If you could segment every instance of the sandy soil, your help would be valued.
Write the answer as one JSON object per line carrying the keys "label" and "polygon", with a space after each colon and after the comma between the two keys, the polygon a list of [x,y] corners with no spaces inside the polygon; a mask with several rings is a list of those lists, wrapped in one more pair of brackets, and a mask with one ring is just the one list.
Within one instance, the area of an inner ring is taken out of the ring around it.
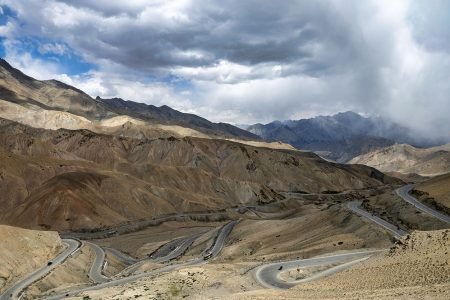
{"label": "sandy soil", "polygon": [[237,293],[254,290],[260,288],[253,280],[249,272],[256,264],[243,263],[238,264],[209,264],[187,268],[161,275],[155,278],[145,278],[135,282],[122,286],[95,291],[87,292],[80,296],[71,299],[83,299],[83,297],[88,296],[92,299],[198,299],[213,299],[213,297],[223,297],[232,295]]}
{"label": "sandy soil", "polygon": [[20,228],[0,225],[0,293],[8,286],[25,275],[46,264],[51,259],[63,250],[63,245],[57,232],[49,232],[28,230]]}
{"label": "sandy soil", "polygon": [[333,264],[323,265],[318,266],[306,267],[294,269],[290,269],[280,273],[279,277],[283,280],[288,281],[292,281],[304,279],[309,277],[317,273],[321,272],[338,265],[347,262],[345,261],[341,261],[341,262]]}

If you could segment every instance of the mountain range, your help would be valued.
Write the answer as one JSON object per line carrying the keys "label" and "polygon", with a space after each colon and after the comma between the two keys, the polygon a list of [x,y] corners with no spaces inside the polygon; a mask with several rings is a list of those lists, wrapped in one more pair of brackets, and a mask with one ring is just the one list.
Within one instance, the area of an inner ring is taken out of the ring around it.
{"label": "mountain range", "polygon": [[[159,295],[163,298],[195,297],[207,290],[214,296],[223,289],[234,288],[229,294],[252,290],[261,279],[258,270],[248,273],[249,268],[272,268],[280,282],[291,282],[347,265],[361,262],[360,254],[378,249],[383,252],[392,245],[392,228],[413,228],[438,229],[443,226],[393,194],[404,182],[379,170],[388,170],[392,166],[410,171],[410,164],[429,172],[449,165],[448,147],[417,149],[407,145],[391,144],[402,137],[403,128],[395,124],[375,127],[377,123],[350,112],[303,121],[277,122],[272,124],[275,133],[282,133],[298,148],[309,148],[337,160],[345,160],[359,153],[372,150],[382,152],[376,155],[364,154],[350,164],[337,163],[278,141],[267,141],[255,134],[224,123],[214,123],[195,115],[182,113],[167,106],[161,107],[114,98],[110,99],[93,98],[76,88],[54,80],[40,81],[27,76],[2,60],[0,67],[0,239],[0,263],[5,266],[0,272],[0,298],[27,299],[80,295],[86,298],[98,298],[82,290],[87,288],[101,297],[122,299],[125,294],[135,298]],[[346,284],[346,291],[352,290],[356,281],[366,294],[367,282],[358,283],[357,279],[372,269],[380,272],[370,283],[376,290],[382,286],[377,278],[392,281],[389,275],[399,270],[397,248],[402,258],[401,280],[394,282],[396,289],[407,274],[416,274],[417,267],[433,276],[433,283],[448,277],[447,261],[439,260],[446,255],[448,240],[440,238],[445,232],[428,232],[418,235],[414,233],[397,242],[386,255],[365,259],[373,265],[361,264],[336,285]],[[448,209],[448,176],[417,186],[416,195],[437,209]],[[307,258],[316,259],[318,255],[332,259],[312,268],[298,266]],[[342,255],[357,255],[357,259],[346,262],[333,259]],[[174,293],[173,286],[179,283],[184,294]],[[301,134],[305,144],[294,143]],[[377,149],[388,144],[392,151]],[[217,263],[226,267],[217,271]],[[144,287],[138,293],[134,286]],[[263,288],[264,298],[269,290]]]}
{"label": "mountain range", "polygon": [[298,191],[309,193],[329,191],[333,192],[379,186],[396,180],[372,168],[360,165],[344,165],[328,162],[313,153],[299,151],[288,145],[277,143],[265,143],[253,134],[228,124],[213,123],[194,115],[181,113],[166,106],[159,107],[117,99],[95,99],[75,88],[53,80],[39,81],[25,75],[2,60],[0,67],[0,189],[2,194],[0,222],[23,227],[62,230],[78,230],[93,229],[133,220],[183,212],[218,210],[244,204],[265,203],[284,199],[283,192]]}
{"label": "mountain range", "polygon": [[[117,98],[109,99],[93,98],[77,88],[55,80],[37,80],[26,75],[14,68],[5,60],[0,59],[0,117],[11,118],[11,115],[21,115],[20,122],[34,126],[56,128],[60,127],[67,128],[86,128],[87,124],[103,121],[105,126],[110,119],[115,126],[127,123],[137,125],[143,121],[154,124],[182,126],[208,135],[235,138],[259,140],[258,136],[229,124],[221,123],[214,123],[193,114],[182,113],[167,106],[158,107],[151,105],[124,100]],[[124,115],[129,118],[116,118]],[[125,134],[122,129],[121,134]]]}
{"label": "mountain range", "polygon": [[347,162],[359,155],[398,143],[406,143],[420,147],[424,147],[442,143],[442,141],[436,141],[425,138],[418,138],[413,131],[403,126],[379,117],[365,117],[353,112],[349,111],[329,116],[320,116],[308,119],[281,121],[275,121],[265,125],[261,124],[250,125],[247,130],[267,140],[278,141],[282,141],[292,145],[299,149],[314,151],[325,158],[339,162]]}

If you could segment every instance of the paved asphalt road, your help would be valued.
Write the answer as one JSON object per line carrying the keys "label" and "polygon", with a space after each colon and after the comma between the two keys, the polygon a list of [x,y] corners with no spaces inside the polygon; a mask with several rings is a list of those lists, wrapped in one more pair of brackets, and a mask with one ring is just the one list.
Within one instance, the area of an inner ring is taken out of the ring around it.
{"label": "paved asphalt road", "polygon": [[[320,278],[343,270],[369,257],[373,254],[384,250],[375,250],[373,251],[360,251],[328,256],[282,262],[272,263],[266,264],[259,267],[254,271],[255,279],[264,287],[276,289],[287,289],[304,282],[315,280]],[[282,280],[279,276],[281,272],[292,269],[334,264],[341,262],[343,264],[331,268],[304,279],[293,281],[289,281]]]}
{"label": "paved asphalt road", "polygon": [[68,257],[74,253],[81,247],[81,243],[79,241],[71,239],[63,239],[63,243],[68,247],[64,251],[51,260],[52,264],[50,265],[46,265],[40,268],[26,277],[21,279],[8,289],[0,296],[0,300],[14,299],[18,299],[22,291],[29,285],[45,276],[53,269],[65,261]]}
{"label": "paved asphalt road", "polygon": [[89,287],[69,292],[65,294],[56,295],[45,298],[47,300],[52,300],[63,299],[70,296],[75,296],[82,292],[86,291],[97,290],[102,289],[107,287],[111,287],[128,283],[133,282],[141,278],[146,277],[160,275],[158,274],[169,272],[186,266],[195,265],[206,263],[205,257],[210,251],[212,255],[209,259],[213,258],[219,254],[224,245],[224,241],[231,231],[234,226],[238,221],[232,221],[223,226],[218,235],[213,246],[210,250],[206,251],[199,257],[182,263],[170,265],[150,272],[133,275],[99,284]]}
{"label": "paved asphalt road", "polygon": [[89,277],[96,283],[102,283],[108,281],[108,278],[102,274],[105,262],[105,253],[103,249],[99,246],[93,243],[85,241],[85,243],[91,247],[94,250],[95,254],[95,259],[93,263],[89,272]]}
{"label": "paved asphalt road", "polygon": [[357,214],[370,220],[381,226],[390,232],[396,237],[399,238],[402,236],[407,234],[407,232],[398,228],[398,227],[393,225],[386,221],[360,208],[361,201],[353,201],[347,203],[347,207],[351,210]]}
{"label": "paved asphalt road", "polygon": [[[315,280],[320,278],[343,270],[370,257],[373,254],[384,250],[375,250],[373,251],[360,251],[321,257],[283,262],[271,263],[260,266],[255,271],[255,279],[263,286],[268,288],[283,289],[287,289],[304,282]],[[280,273],[290,269],[294,269],[306,267],[335,264],[341,262],[343,263],[335,266],[306,278],[300,280],[290,281],[285,281],[280,278]],[[355,213],[372,221],[381,226],[399,238],[407,233],[386,221],[360,208],[361,201],[353,201],[348,203],[347,202],[347,207]]]}
{"label": "paved asphalt road", "polygon": [[416,186],[414,184],[410,184],[402,187],[396,190],[397,193],[402,199],[411,204],[421,211],[430,215],[448,224],[450,224],[450,216],[446,215],[435,210],[427,206],[420,202],[408,193]]}
{"label": "paved asphalt road", "polygon": [[232,221],[223,226],[218,235],[212,248],[211,248],[203,253],[203,256],[208,256],[206,255],[211,254],[211,256],[209,259],[216,257],[220,252],[223,248],[226,237],[228,236],[234,227],[239,221]]}

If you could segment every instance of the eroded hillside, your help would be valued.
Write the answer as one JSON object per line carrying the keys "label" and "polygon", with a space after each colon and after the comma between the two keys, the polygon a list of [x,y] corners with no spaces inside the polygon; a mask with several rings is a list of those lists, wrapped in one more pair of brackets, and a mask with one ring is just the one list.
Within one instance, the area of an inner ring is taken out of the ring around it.
{"label": "eroded hillside", "polygon": [[405,144],[397,144],[392,146],[391,146],[361,155],[351,160],[350,163],[355,164],[364,164],[378,169],[383,172],[397,172],[405,174],[411,173],[426,176],[433,176],[445,173],[450,172],[450,145],[446,145],[429,148],[418,148]]}
{"label": "eroded hillside", "polygon": [[314,154],[305,152],[254,147],[229,141],[194,138],[178,138],[136,139],[98,134],[85,130],[47,130],[33,128],[2,119],[0,134],[0,153],[2,160],[0,189],[7,197],[3,199],[2,220],[10,224],[28,227],[64,230],[101,227],[130,220],[177,212],[216,210],[247,203],[265,203],[285,198],[279,193],[285,191],[319,192],[328,191],[339,191],[377,186],[393,181],[390,177],[368,167],[343,165],[326,162]]}

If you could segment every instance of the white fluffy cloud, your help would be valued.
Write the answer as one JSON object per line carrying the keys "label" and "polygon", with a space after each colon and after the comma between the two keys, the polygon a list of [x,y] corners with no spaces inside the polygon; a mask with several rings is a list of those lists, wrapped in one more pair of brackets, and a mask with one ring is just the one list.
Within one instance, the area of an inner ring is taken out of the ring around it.
{"label": "white fluffy cloud", "polygon": [[[287,119],[352,110],[369,114],[386,115],[403,124],[437,136],[450,136],[450,104],[448,79],[450,75],[450,32],[447,25],[450,18],[449,3],[437,0],[425,1],[356,1],[326,0],[310,1],[114,1],[0,0],[17,14],[17,19],[13,18],[0,27],[0,33],[10,44],[6,52],[15,65],[40,78],[46,78],[51,75],[85,90],[92,95],[113,96],[156,104],[166,104],[182,110],[199,114],[213,120],[241,123],[266,122],[276,119]],[[85,74],[66,76],[56,62],[48,62],[14,50],[13,40],[28,36],[39,37],[47,40],[40,48],[41,52],[63,55],[69,50],[86,61],[95,64],[97,68]],[[190,84],[181,87],[166,80],[167,76],[179,76]]]}

